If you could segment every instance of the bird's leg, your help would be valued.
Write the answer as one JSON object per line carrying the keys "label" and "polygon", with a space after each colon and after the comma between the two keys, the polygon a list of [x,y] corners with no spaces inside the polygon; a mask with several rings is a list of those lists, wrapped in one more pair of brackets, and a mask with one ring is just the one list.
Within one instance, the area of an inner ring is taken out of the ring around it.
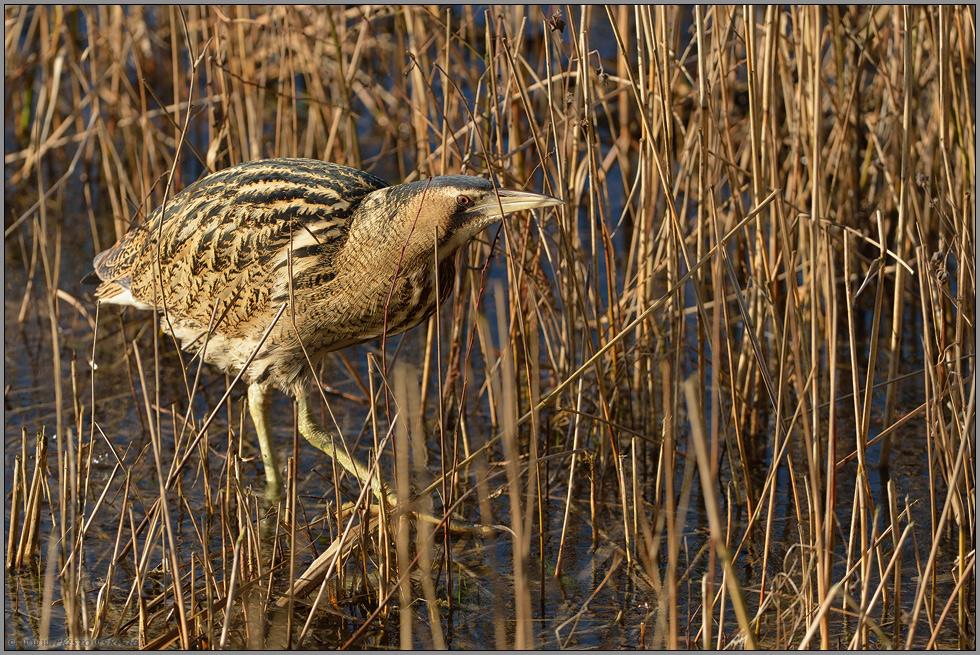
{"label": "bird's leg", "polygon": [[271,425],[269,416],[271,388],[265,384],[254,383],[249,385],[248,392],[249,410],[255,427],[261,451],[267,483],[266,495],[270,498],[278,498],[282,488],[274,445],[272,440]]}
{"label": "bird's leg", "polygon": [[[339,446],[334,436],[321,426],[312,414],[307,397],[304,393],[297,393],[299,432],[313,445],[331,457],[363,485],[370,479],[370,486],[376,498],[392,507],[398,504],[395,494],[386,484],[382,483],[378,471],[372,476],[368,467],[350,456],[342,442]],[[509,532],[508,528],[482,526],[450,518],[448,522],[449,529],[456,532],[490,535],[501,529]],[[432,524],[439,524],[441,520],[430,515],[417,513],[418,518]]]}
{"label": "bird's leg", "polygon": [[299,431],[311,444],[331,457],[362,484],[370,482],[370,487],[378,499],[393,505],[397,503],[394,493],[380,481],[380,477],[377,472],[372,476],[368,467],[350,456],[343,444],[338,445],[333,435],[321,426],[314,417],[305,394],[297,393]]}

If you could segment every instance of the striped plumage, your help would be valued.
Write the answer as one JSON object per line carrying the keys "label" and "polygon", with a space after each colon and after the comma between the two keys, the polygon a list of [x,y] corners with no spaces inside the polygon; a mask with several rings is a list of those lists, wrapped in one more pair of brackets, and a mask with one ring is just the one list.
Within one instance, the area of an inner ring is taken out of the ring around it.
{"label": "striped plumage", "polygon": [[[163,326],[181,340],[182,348],[202,354],[204,360],[232,373],[241,370],[250,356],[258,350],[243,377],[250,385],[250,409],[259,433],[270,481],[277,485],[267,431],[268,385],[275,385],[296,396],[305,410],[305,390],[313,381],[312,365],[333,350],[407,330],[428,318],[452,291],[455,275],[455,254],[473,237],[506,213],[561,203],[554,198],[531,193],[494,189],[489,181],[475,177],[451,175],[395,186],[362,171],[311,159],[271,159],[247,163],[209,175],[181,191],[94,260],[95,273],[102,281],[95,294],[103,302],[167,311]],[[261,339],[282,306],[293,299],[260,348]],[[326,434],[304,435],[323,449]],[[314,423],[308,430],[324,432]]]}

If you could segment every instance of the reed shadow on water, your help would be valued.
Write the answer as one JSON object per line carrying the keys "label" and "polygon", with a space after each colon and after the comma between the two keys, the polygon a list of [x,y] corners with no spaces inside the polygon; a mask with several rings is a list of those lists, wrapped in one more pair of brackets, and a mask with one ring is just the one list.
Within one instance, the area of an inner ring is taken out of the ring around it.
{"label": "reed shadow on water", "polygon": [[[975,11],[970,7],[389,7],[7,7],[5,11],[5,428],[6,644],[11,647],[190,648],[975,648]],[[564,204],[509,214],[461,248],[439,309],[413,330],[338,350],[315,366],[309,414],[370,471],[360,481],[300,437],[305,418],[286,394],[271,396],[271,427],[284,489],[270,495],[244,383],[178,347],[162,314],[97,305],[85,278],[95,257],[203,177],[249,161],[296,156],[341,164],[399,185],[458,173],[493,180],[497,187],[553,196]],[[389,486],[393,503],[379,502],[367,479]]]}

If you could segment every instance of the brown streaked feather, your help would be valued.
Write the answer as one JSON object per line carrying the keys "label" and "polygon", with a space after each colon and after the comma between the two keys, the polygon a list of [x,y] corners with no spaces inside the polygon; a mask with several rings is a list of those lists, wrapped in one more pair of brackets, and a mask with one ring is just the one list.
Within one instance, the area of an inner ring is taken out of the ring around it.
{"label": "brown streaked feather", "polygon": [[[95,259],[95,271],[103,281],[96,294],[101,301],[165,311],[164,328],[180,340],[182,348],[198,352],[204,360],[232,373],[243,369],[248,383],[272,383],[297,395],[314,380],[312,366],[333,350],[408,330],[427,319],[449,295],[455,282],[455,254],[473,237],[505,213],[558,204],[558,200],[532,193],[498,190],[482,178],[452,175],[393,186],[362,171],[315,160],[275,159],[247,163],[205,177],[172,198],[144,222]],[[278,313],[288,302],[289,314]]]}
{"label": "brown streaked feather", "polygon": [[[242,323],[264,310],[269,301],[270,275],[284,275],[290,249],[293,262],[311,250],[328,255],[342,247],[347,233],[347,221],[359,201],[370,192],[390,185],[368,173],[326,162],[306,159],[276,159],[245,163],[207,176],[177,194],[111,248],[99,254],[94,261],[95,271],[103,281],[95,295],[103,301],[163,308],[187,321],[207,326],[215,313],[223,317],[223,329],[233,334]],[[154,269],[158,260],[163,291],[153,289]]]}

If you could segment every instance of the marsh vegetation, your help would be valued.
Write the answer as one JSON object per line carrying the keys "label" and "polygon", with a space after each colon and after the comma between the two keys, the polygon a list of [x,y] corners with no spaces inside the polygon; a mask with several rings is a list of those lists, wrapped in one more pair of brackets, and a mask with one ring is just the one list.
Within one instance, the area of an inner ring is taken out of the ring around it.
{"label": "marsh vegetation", "polygon": [[[975,7],[456,7],[5,6],[5,417],[6,643],[199,648],[662,648],[975,648],[975,368]],[[263,471],[240,385],[178,350],[150,313],[97,308],[81,280],[94,258],[161,203],[203,175],[250,159],[308,156],[360,168],[395,183],[459,171],[564,199],[559,209],[509,217],[463,253],[450,306],[410,334],[340,352],[318,372],[327,403],[316,407],[358,457],[373,462],[399,496],[441,520],[435,524],[377,510],[360,488],[296,435],[292,402],[279,396],[273,418],[290,485],[278,503],[262,499]],[[447,517],[499,528],[486,536],[444,530]],[[190,452],[190,466],[166,489],[167,473]]]}

